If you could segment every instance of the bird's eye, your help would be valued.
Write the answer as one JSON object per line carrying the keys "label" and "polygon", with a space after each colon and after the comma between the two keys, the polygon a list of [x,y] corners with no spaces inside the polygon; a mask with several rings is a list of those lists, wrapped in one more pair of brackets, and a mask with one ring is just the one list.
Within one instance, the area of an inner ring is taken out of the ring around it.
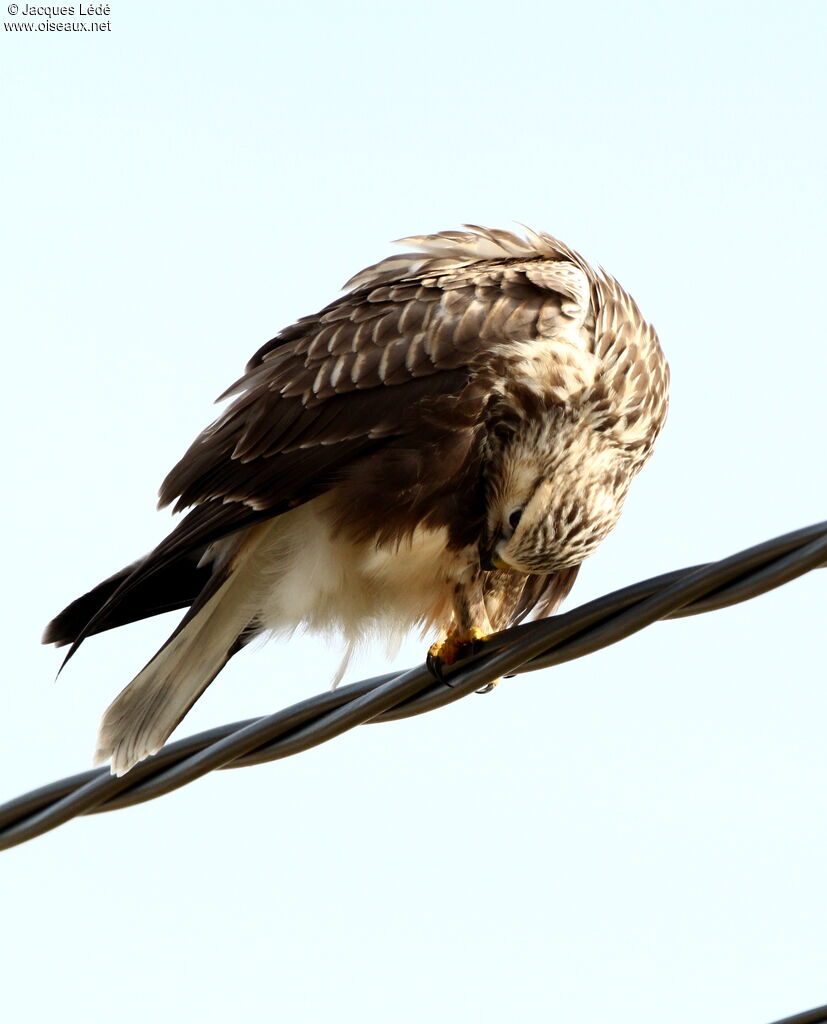
{"label": "bird's eye", "polygon": [[516,508],[509,514],[508,521],[509,525],[512,531],[516,530],[521,520],[523,513],[523,508]]}

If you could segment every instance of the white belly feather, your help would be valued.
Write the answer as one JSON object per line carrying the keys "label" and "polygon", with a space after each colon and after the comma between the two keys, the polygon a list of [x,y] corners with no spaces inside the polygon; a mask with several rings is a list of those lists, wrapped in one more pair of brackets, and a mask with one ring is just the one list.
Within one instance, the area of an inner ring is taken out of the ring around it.
{"label": "white belly feather", "polygon": [[107,710],[100,728],[96,761],[111,760],[113,773],[122,774],[138,761],[159,750],[179,721],[222,667],[237,637],[249,623],[258,621],[266,631],[285,633],[303,627],[343,636],[346,646],[345,657],[333,685],[339,681],[355,648],[365,639],[377,636],[392,650],[411,627],[433,632],[451,625],[453,586],[472,557],[471,550],[456,555],[446,552],[446,531],[418,529],[406,543],[378,548],[373,543],[354,543],[333,529],[326,496],[214,545],[207,557],[227,570],[227,578],[203,606],[133,680]]}
{"label": "white belly feather", "polygon": [[418,528],[411,538],[398,544],[378,547],[373,543],[354,542],[332,528],[329,499],[320,498],[271,521],[257,555],[264,584],[258,618],[265,629],[276,631],[293,630],[301,626],[327,633],[340,633],[350,648],[372,635],[393,646],[414,626],[426,632],[450,623],[453,587],[471,556],[446,552],[447,531]]}

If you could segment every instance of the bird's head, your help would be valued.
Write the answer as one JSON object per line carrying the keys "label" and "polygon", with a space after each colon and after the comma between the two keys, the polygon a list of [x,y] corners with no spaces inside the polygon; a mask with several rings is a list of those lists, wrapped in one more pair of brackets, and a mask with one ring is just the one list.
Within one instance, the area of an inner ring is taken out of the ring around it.
{"label": "bird's head", "polygon": [[606,411],[610,406],[597,395],[574,407],[561,408],[541,421],[525,422],[503,439],[493,463],[494,471],[489,482],[486,533],[480,549],[483,568],[512,568],[525,573],[553,573],[579,564],[594,551],[616,523],[632,479],[648,457],[653,439],[645,418],[635,420]]}
{"label": "bird's head", "polygon": [[575,566],[591,554],[616,523],[632,478],[648,459],[666,416],[669,372],[656,336],[626,292],[612,278],[590,274],[594,290],[594,323],[588,345],[562,337],[532,347],[511,362],[512,379],[496,404],[490,448],[486,531],[480,549],[483,568],[512,568],[525,573],[551,573]]}

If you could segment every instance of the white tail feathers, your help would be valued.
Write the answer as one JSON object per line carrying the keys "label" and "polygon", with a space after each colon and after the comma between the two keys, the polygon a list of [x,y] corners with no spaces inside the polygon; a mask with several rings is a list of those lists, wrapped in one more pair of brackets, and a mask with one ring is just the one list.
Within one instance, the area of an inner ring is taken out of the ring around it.
{"label": "white tail feathers", "polygon": [[254,554],[263,536],[259,529],[253,528],[247,532],[231,557],[226,580],[180,631],[145,667],[119,695],[105,712],[99,731],[95,761],[98,765],[111,759],[111,773],[120,777],[145,757],[158,752],[183,717],[225,664],[230,650],[240,634],[255,616],[260,602],[260,575]]}

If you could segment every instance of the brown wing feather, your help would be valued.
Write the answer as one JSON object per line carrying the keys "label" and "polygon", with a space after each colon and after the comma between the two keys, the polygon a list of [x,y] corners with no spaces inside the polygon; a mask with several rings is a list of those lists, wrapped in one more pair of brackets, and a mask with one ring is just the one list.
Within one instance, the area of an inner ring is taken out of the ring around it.
{"label": "brown wing feather", "polygon": [[[189,512],[152,552],[65,609],[46,627],[43,643],[72,643],[62,665],[67,663],[86,637],[124,623],[190,604],[197,596],[205,580],[192,560],[204,553],[211,543],[271,516],[271,512],[264,514],[242,504],[208,501]],[[186,578],[178,601],[170,591],[170,580],[180,574],[196,576],[191,585]],[[164,599],[155,592],[160,588],[167,592]],[[80,612],[89,616],[82,622]]]}
{"label": "brown wing feather", "polygon": [[[425,260],[419,277],[361,288],[281,332],[253,356],[243,377],[223,396],[240,395],[221,417],[198,438],[164,481],[160,496],[162,506],[174,501],[176,510],[215,498],[243,502],[254,508],[277,510],[300,502],[327,486],[331,471],[376,450],[378,442],[410,437],[433,442],[433,405],[441,403],[445,433],[452,428],[446,399],[454,397],[453,411],[463,410],[464,426],[482,413],[485,397],[470,384],[474,369],[494,347],[537,337],[570,318],[571,295],[553,289],[560,281],[548,269],[548,260],[490,260],[434,274],[446,260]],[[424,439],[419,434],[430,423]]]}

